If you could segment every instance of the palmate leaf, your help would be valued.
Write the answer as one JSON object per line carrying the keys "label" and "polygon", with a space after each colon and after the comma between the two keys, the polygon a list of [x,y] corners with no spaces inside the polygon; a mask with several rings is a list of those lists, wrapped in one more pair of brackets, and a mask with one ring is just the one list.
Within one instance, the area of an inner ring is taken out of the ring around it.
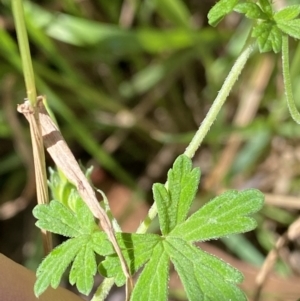
{"label": "palmate leaf", "polygon": [[39,205],[35,207],[34,212],[35,217],[39,219],[36,224],[41,228],[66,236],[73,237],[53,250],[40,265],[37,271],[37,279],[34,289],[36,296],[41,295],[50,284],[54,289],[58,286],[62,276],[67,267],[73,262],[69,278],[71,284],[75,284],[80,292],[84,294],[89,294],[93,286],[93,278],[97,269],[94,252],[104,256],[115,252],[105,233],[100,231],[95,223],[93,216],[86,204],[79,198],[74,203],[74,211],[62,203],[57,201],[51,201],[49,205]]}
{"label": "palmate leaf", "polygon": [[213,300],[235,300],[242,301],[247,299],[244,294],[235,284],[243,281],[243,277],[240,272],[221,260],[199,249],[186,241],[179,238],[169,237],[164,242],[164,248],[170,257],[173,264],[178,273],[186,292],[188,299],[192,301]]}
{"label": "palmate leaf", "polygon": [[[163,236],[152,234],[116,233],[117,240],[132,275],[145,265],[131,296],[131,300],[145,300],[154,301],[167,299],[167,286],[170,261],[173,263],[185,288],[189,300],[245,300],[245,296],[236,286],[242,279],[242,275],[236,270],[217,258],[204,252],[192,244],[197,241],[212,239],[231,234],[248,231],[255,227],[255,221],[247,216],[259,210],[262,205],[263,197],[261,193],[253,189],[246,190],[242,192],[232,191],[227,192],[215,198],[186,220],[192,202],[198,186],[200,175],[199,169],[193,168],[191,160],[183,155],[178,157],[168,175],[168,189],[160,184],[155,184],[153,189],[159,217]],[[57,287],[66,268],[73,262],[69,278],[71,284],[75,284],[80,292],[88,295],[93,285],[93,278],[97,270],[96,266],[95,253],[106,256],[105,260],[99,264],[99,271],[106,277],[114,277],[117,286],[125,285],[125,280],[119,260],[108,238],[104,232],[99,231],[92,215],[86,205],[76,193],[71,192],[74,198],[72,209],[57,201],[53,201],[48,205],[36,206],[35,215],[38,219],[38,225],[54,232],[73,237],[52,251],[41,264],[37,272],[37,279],[34,290],[37,297],[49,286]]]}
{"label": "palmate leaf", "polygon": [[45,204],[37,205],[33,210],[33,215],[39,220],[36,222],[36,226],[42,229],[58,234],[69,237],[75,237],[81,234],[80,231],[81,230],[79,222],[78,222],[76,213],[72,211],[59,201],[52,200],[49,205]]}
{"label": "palmate leaf", "polygon": [[281,51],[282,39],[282,34],[277,25],[273,22],[266,21],[258,24],[254,27],[252,33],[252,37],[256,37],[257,39],[259,50],[261,52],[265,52],[272,51],[272,49],[275,53],[279,53]]}
{"label": "palmate leaf", "polygon": [[192,161],[186,156],[181,154],[175,161],[172,169],[169,170],[168,175],[168,186],[172,189],[167,189],[164,185],[157,183],[153,185],[153,195],[158,208],[158,213],[162,234],[165,235],[172,231],[175,226],[183,222],[186,218],[193,200],[197,191],[200,178],[200,172],[199,168],[192,168]]}
{"label": "palmate leaf", "polygon": [[84,237],[74,239],[70,239],[57,247],[45,258],[39,266],[36,273],[37,279],[34,286],[34,292],[37,297],[41,295],[46,289],[50,284],[53,288],[57,288],[61,280],[63,274],[76,255],[84,245],[88,242],[88,238]]}
{"label": "palmate leaf", "polygon": [[264,200],[263,194],[259,191],[255,189],[249,189],[240,192],[233,190],[228,191],[218,196],[204,206],[190,217],[183,223],[178,226],[169,234],[174,237],[179,237],[190,242],[202,241],[219,238],[231,234],[235,234],[253,230],[256,226],[255,220],[249,216],[262,208]]}
{"label": "palmate leaf", "polygon": [[70,210],[67,206],[60,202],[55,200],[51,201],[50,204],[45,204],[37,205],[33,211],[33,215],[39,220],[36,222],[36,226],[42,229],[58,234],[69,237],[75,237],[84,234],[89,234],[96,226],[93,215],[89,209],[76,192],[77,201],[75,207],[75,211]]}

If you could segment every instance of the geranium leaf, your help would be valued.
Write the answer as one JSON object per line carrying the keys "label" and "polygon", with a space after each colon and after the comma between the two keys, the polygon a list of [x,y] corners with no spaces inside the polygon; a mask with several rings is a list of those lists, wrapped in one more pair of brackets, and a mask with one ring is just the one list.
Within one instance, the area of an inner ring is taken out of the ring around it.
{"label": "geranium leaf", "polygon": [[36,222],[36,226],[42,229],[50,231],[54,233],[69,237],[75,237],[81,234],[81,230],[80,225],[77,218],[77,213],[73,212],[61,202],[54,200],[48,204],[44,204],[38,205],[33,209],[33,215],[39,220]]}
{"label": "geranium leaf", "polygon": [[193,200],[197,191],[200,178],[200,170],[197,168],[192,168],[192,164],[191,159],[184,155],[180,155],[175,161],[172,168],[168,173],[168,188],[163,185],[158,183],[153,185],[153,194],[157,205],[161,231],[163,235],[167,234],[178,224],[182,223],[186,218]]}
{"label": "geranium leaf", "polygon": [[259,210],[263,206],[264,198],[263,194],[259,191],[254,189],[250,189],[239,192],[232,190],[226,192],[218,196],[204,206],[190,217],[182,224],[178,225],[170,234],[172,236],[180,237],[185,240],[192,242],[197,241],[203,241],[223,237],[230,234],[246,232],[256,228],[256,221],[251,217],[249,215]]}
{"label": "geranium leaf", "polygon": [[259,50],[261,52],[265,52],[272,51],[272,49],[275,53],[279,53],[281,50],[282,38],[282,34],[278,27],[272,22],[267,21],[258,24],[254,27],[252,33],[252,37],[256,37],[257,39]]}
{"label": "geranium leaf", "polygon": [[41,295],[46,289],[50,284],[53,288],[57,288],[61,280],[63,274],[76,255],[79,251],[89,240],[85,237],[80,237],[82,238],[70,239],[63,243],[54,249],[42,262],[39,266],[36,273],[37,277],[34,287],[34,292],[37,297]]}

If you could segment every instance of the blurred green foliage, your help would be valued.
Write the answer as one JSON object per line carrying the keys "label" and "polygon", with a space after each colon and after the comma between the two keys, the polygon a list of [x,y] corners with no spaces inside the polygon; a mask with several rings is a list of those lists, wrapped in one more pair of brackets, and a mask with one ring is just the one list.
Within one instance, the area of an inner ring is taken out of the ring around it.
{"label": "blurred green foliage", "polygon": [[[156,156],[166,150],[171,156],[156,174],[150,175],[153,182],[165,177],[165,173],[175,157],[182,152],[203,119],[233,63],[242,48],[251,26],[249,19],[241,21],[235,13],[229,16],[215,29],[208,26],[206,14],[215,1],[176,0],[133,0],[47,1],[24,1],[28,31],[30,40],[38,93],[46,95],[49,105],[55,114],[64,136],[77,157],[86,162],[92,159],[94,165],[100,165],[116,179],[136,189],[138,178],[149,174],[147,169]],[[204,177],[216,163],[230,134],[237,133],[242,137],[242,147],[224,182],[230,186],[235,176],[251,177],[270,150],[274,137],[280,137],[294,144],[299,135],[298,126],[290,119],[282,94],[282,88],[277,79],[280,69],[277,63],[279,55],[271,54],[270,58],[274,66],[262,97],[256,118],[247,126],[241,128],[231,123],[255,66],[260,64],[260,54],[255,52],[206,139],[202,150],[209,154],[208,160],[201,161],[209,165],[201,167]],[[23,188],[26,178],[22,157],[18,147],[14,148],[17,130],[10,122],[11,118],[4,104],[9,103],[14,110],[26,95],[10,5],[10,1],[4,0],[0,3],[1,18],[0,35],[0,90],[1,96],[0,119],[0,180],[1,202],[17,197]],[[270,209],[260,216],[259,243],[252,243],[253,251],[243,252],[239,238],[232,242],[226,242],[227,247],[244,259],[252,258],[254,263],[260,263],[264,252],[271,248],[270,239],[272,231],[263,227],[264,220],[275,216]],[[295,100],[300,108],[300,68],[300,45],[291,40],[291,73],[294,83]],[[275,222],[286,225],[294,218],[294,213],[284,213],[278,209]],[[30,145],[28,126],[22,116],[16,116],[23,126],[22,135]],[[294,178],[291,184],[298,183],[300,179]],[[285,1],[289,4],[299,4],[295,1]]]}

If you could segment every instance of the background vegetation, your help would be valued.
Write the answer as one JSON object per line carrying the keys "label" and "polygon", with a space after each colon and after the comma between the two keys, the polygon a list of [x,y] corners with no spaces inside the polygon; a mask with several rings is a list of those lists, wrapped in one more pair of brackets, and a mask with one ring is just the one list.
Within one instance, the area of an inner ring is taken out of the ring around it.
{"label": "background vegetation", "polygon": [[[249,20],[241,21],[238,15],[231,14],[216,29],[208,26],[206,15],[215,1],[175,0],[121,0],[105,1],[96,0],[76,1],[63,0],[59,1],[33,1],[25,3],[26,18],[39,94],[45,94],[65,137],[76,157],[86,166],[94,165],[92,177],[95,184],[105,191],[125,231],[135,231],[152,201],[151,188],[153,181],[165,181],[167,171],[176,157],[182,152],[203,119],[233,63],[241,50],[251,25]],[[202,179],[197,201],[199,206],[224,189],[256,187],[266,193],[266,206],[257,217],[259,228],[250,234],[231,237],[202,247],[230,261],[247,275],[244,286],[250,297],[255,291],[254,279],[266,256],[280,236],[297,217],[300,206],[299,198],[300,168],[299,127],[290,118],[284,100],[279,55],[255,53],[247,65],[238,83],[194,160],[194,164],[201,167]],[[34,269],[42,257],[39,233],[35,228],[31,211],[35,203],[35,188],[28,127],[26,120],[16,112],[16,105],[23,102],[25,91],[10,5],[10,1],[2,0],[0,4],[0,81],[1,104],[0,111],[0,252]],[[299,295],[299,242],[293,241],[280,250],[281,258],[261,300],[295,300]],[[296,100],[300,108],[299,76],[300,46],[291,39],[291,72]],[[178,301],[183,294],[176,280],[171,278],[172,297]],[[275,1],[274,6],[278,8],[298,1]]]}

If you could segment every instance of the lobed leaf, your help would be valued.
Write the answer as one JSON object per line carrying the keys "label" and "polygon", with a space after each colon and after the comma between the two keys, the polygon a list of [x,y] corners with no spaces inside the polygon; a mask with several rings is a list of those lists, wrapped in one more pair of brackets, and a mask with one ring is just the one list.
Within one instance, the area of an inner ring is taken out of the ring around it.
{"label": "lobed leaf", "polygon": [[255,189],[249,189],[239,192],[232,190],[228,191],[218,196],[204,206],[190,217],[184,223],[177,226],[170,234],[172,237],[179,237],[190,242],[210,240],[228,235],[250,231],[256,227],[256,221],[247,215],[257,212],[263,205],[264,199],[263,193]]}
{"label": "lobed leaf", "polygon": [[292,20],[298,17],[300,13],[300,5],[291,5],[275,13],[273,17],[276,22],[287,21]]}
{"label": "lobed leaf", "polygon": [[234,11],[245,14],[246,16],[247,17],[251,19],[268,19],[268,17],[256,3],[248,2],[244,3],[239,3],[234,7]]}
{"label": "lobed leaf", "polygon": [[257,24],[253,29],[252,33],[252,37],[256,37],[257,39],[259,50],[261,52],[265,52],[272,51],[272,50],[276,53],[280,52],[281,50],[282,38],[282,34],[278,27],[274,23],[270,22],[262,22],[264,23]]}
{"label": "lobed leaf", "polygon": [[283,21],[277,22],[277,24],[278,28],[283,32],[288,35],[294,38],[299,39],[300,39],[300,19],[296,19],[294,20]]}
{"label": "lobed leaf", "polygon": [[[152,257],[152,253],[156,245],[161,241],[161,237],[157,235],[153,234],[146,234],[124,233],[116,233],[116,237],[119,245],[121,249],[130,271],[132,275],[137,272],[139,268],[143,265]],[[112,256],[107,256],[105,260],[101,262],[98,268],[100,273],[105,277],[109,278],[114,277],[117,286],[121,286],[125,284],[126,279],[121,268],[119,259],[115,254],[110,255]]]}
{"label": "lobed leaf", "polygon": [[49,204],[45,204],[37,205],[33,210],[33,215],[39,220],[36,222],[36,226],[42,229],[58,234],[69,237],[75,237],[81,234],[80,227],[77,219],[77,215],[73,212],[67,207],[59,201],[53,200]]}
{"label": "lobed leaf", "polygon": [[65,205],[59,201],[53,200],[48,204],[37,205],[33,211],[33,215],[39,220],[35,223],[39,228],[47,230],[52,232],[58,234],[69,237],[74,237],[85,234],[91,234],[93,230],[97,227],[95,223],[94,217],[91,212],[87,206],[80,197],[78,193],[73,193],[78,197],[76,202],[74,205],[75,212]]}
{"label": "lobed leaf", "polygon": [[78,291],[83,294],[88,295],[91,291],[93,287],[94,281],[94,277],[96,273],[97,269],[97,265],[94,252],[93,251],[91,243],[89,242],[81,248],[76,256],[71,269],[69,276],[69,280],[72,285],[76,284]]}
{"label": "lobed leaf", "polygon": [[228,14],[233,10],[238,1],[239,0],[220,0],[212,7],[208,14],[208,23],[212,26],[217,26],[220,21]]}
{"label": "lobed leaf", "polygon": [[178,273],[187,294],[188,300],[194,301],[211,300],[247,300],[244,294],[234,283],[239,283],[244,279],[240,272],[218,258],[206,253],[180,238],[168,237],[164,242],[164,247],[170,258],[175,268]]}
{"label": "lobed leaf", "polygon": [[132,301],[149,300],[147,301],[167,300],[167,296],[168,288],[167,286],[169,274],[169,256],[165,251],[162,243],[159,243],[154,247],[152,255],[149,261],[146,265],[138,279],[138,280],[135,286],[130,300]]}
{"label": "lobed leaf", "polygon": [[200,170],[197,168],[192,168],[192,163],[191,159],[184,155],[180,155],[175,161],[172,168],[168,173],[168,189],[163,185],[157,183],[153,185],[153,192],[155,201],[157,205],[161,231],[163,235],[166,235],[173,230],[175,226],[183,222],[186,218],[193,200],[197,191],[200,178]]}
{"label": "lobed leaf", "polygon": [[34,292],[37,297],[41,295],[47,288],[50,284],[53,288],[57,288],[61,280],[63,274],[76,255],[83,246],[88,243],[88,238],[84,237],[80,237],[82,238],[70,239],[63,243],[54,249],[42,262],[39,266],[36,273],[37,279],[34,286]]}

